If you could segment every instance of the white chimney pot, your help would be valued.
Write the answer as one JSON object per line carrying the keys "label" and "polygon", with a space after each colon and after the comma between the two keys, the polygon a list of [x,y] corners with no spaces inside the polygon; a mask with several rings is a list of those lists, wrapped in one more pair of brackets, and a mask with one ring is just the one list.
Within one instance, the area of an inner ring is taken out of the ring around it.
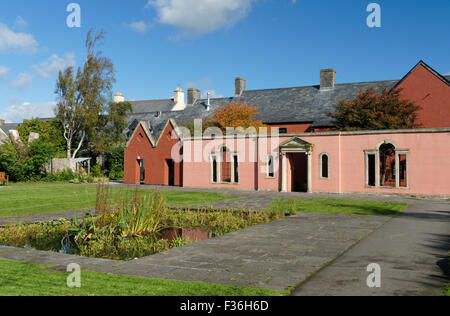
{"label": "white chimney pot", "polygon": [[186,107],[185,98],[185,94],[181,88],[177,88],[174,92],[174,99],[175,105],[172,109],[172,111],[181,111],[185,109]]}
{"label": "white chimney pot", "polygon": [[117,103],[123,102],[125,101],[125,97],[123,96],[121,92],[118,92],[114,97],[114,102]]}

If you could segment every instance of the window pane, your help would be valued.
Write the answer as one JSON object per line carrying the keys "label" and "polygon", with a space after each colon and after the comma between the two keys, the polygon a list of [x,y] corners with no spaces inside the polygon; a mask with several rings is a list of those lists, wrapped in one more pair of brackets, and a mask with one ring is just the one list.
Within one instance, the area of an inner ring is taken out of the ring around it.
{"label": "window pane", "polygon": [[274,177],[274,157],[271,155],[269,155],[268,158],[267,165],[268,163],[267,167],[268,173],[268,177]]}
{"label": "window pane", "polygon": [[376,180],[375,173],[376,167],[375,163],[376,163],[375,155],[368,155],[368,185],[371,186],[375,186]]}
{"label": "window pane", "polygon": [[235,183],[238,183],[239,181],[239,164],[238,157],[236,154],[234,157],[234,169]]}
{"label": "window pane", "polygon": [[212,159],[212,181],[213,183],[217,183],[217,161],[216,156],[213,156]]}
{"label": "window pane", "polygon": [[399,164],[400,182],[400,187],[406,187],[408,186],[407,179],[407,156],[405,155],[399,155]]}
{"label": "window pane", "polygon": [[323,155],[322,158],[322,178],[327,178],[329,177],[328,164],[329,160],[328,155]]}

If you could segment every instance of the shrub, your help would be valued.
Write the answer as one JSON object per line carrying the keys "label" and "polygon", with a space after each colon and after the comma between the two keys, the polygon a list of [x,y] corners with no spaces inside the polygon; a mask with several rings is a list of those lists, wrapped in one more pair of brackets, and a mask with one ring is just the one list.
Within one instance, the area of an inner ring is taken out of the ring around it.
{"label": "shrub", "polygon": [[20,144],[15,144],[8,142],[0,146],[0,171],[3,171],[7,173],[12,181],[33,181],[40,180],[46,176],[45,166],[55,154],[55,149],[53,145],[44,141],[43,139],[37,139],[30,143]]}
{"label": "shrub", "polygon": [[67,235],[71,225],[70,221],[60,220],[54,222],[25,225],[10,226],[0,229],[0,244],[18,247],[23,247],[28,246],[38,250],[57,251],[61,250],[61,240]]}
{"label": "shrub", "polygon": [[210,209],[204,209],[200,211],[181,211],[183,210],[169,211],[165,212],[162,221],[165,228],[177,228],[194,229],[196,228],[209,229],[213,237],[215,237],[256,225],[266,223],[284,217],[283,212],[271,212],[261,211],[255,212],[244,210],[232,210],[218,211]]}
{"label": "shrub", "polygon": [[102,173],[100,165],[96,164],[98,165],[94,165],[91,169],[91,176],[96,177],[98,178],[103,177],[103,173]]}
{"label": "shrub", "polygon": [[106,175],[108,175],[110,179],[117,180],[122,180],[123,178],[124,166],[124,147],[118,147],[105,154],[105,163]]}

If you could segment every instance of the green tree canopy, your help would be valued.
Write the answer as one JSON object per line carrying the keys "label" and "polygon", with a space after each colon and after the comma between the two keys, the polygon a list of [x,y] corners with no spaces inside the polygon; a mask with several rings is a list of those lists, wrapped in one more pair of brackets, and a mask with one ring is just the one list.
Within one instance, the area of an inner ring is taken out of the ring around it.
{"label": "green tree canopy", "polygon": [[44,121],[37,118],[25,121],[18,127],[18,131],[21,138],[23,142],[27,142],[29,137],[30,133],[39,133],[40,137],[44,142],[53,144],[56,151],[59,152],[64,152],[65,148],[65,140],[63,136],[64,130],[60,122],[54,119]]}
{"label": "green tree canopy", "polygon": [[[88,33],[86,41],[86,60],[83,67],[79,67],[75,75],[73,67],[69,67],[63,71],[59,71],[59,77],[57,81],[55,93],[58,95],[58,101],[55,113],[57,119],[62,125],[64,129],[64,137],[66,141],[67,158],[75,158],[86,139],[95,139],[95,133],[102,115],[107,112],[107,104],[112,98],[112,85],[115,81],[114,71],[114,67],[112,62],[109,58],[102,56],[102,52],[97,50],[98,42],[104,38],[104,32],[92,37],[92,29]],[[72,152],[72,146],[76,146],[74,150]]]}

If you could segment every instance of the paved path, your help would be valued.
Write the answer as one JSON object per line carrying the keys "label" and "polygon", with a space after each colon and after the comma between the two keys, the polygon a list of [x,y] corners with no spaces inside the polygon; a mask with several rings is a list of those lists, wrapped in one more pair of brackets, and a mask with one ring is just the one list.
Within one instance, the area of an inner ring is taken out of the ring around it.
{"label": "paved path", "polygon": [[[313,296],[318,295],[385,295],[389,296],[398,295],[441,295],[445,283],[450,281],[448,252],[450,251],[450,202],[417,201],[403,213],[389,222],[299,287],[294,291],[293,295]],[[378,263],[381,267],[381,289],[369,289],[366,284],[366,280],[369,274],[366,270],[369,263]]]}
{"label": "paved path", "polygon": [[280,290],[295,286],[317,270],[356,243],[366,235],[385,223],[389,217],[330,214],[313,214],[305,213],[270,223],[256,226],[220,237],[192,244],[126,263],[116,261],[84,258],[40,251],[7,247],[0,247],[0,258],[60,266],[70,263],[79,263],[85,268],[96,271],[156,278],[204,282],[240,286],[249,286]]}

